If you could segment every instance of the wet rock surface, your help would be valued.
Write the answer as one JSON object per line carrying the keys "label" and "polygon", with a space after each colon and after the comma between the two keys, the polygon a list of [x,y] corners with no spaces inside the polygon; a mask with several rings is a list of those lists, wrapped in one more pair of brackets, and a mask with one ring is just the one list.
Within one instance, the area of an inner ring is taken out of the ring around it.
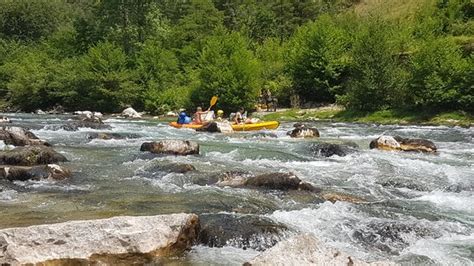
{"label": "wet rock surface", "polygon": [[30,166],[14,166],[4,165],[0,166],[0,177],[9,181],[15,181],[38,180],[42,180],[46,179],[55,180],[61,180],[67,178],[71,176],[71,171],[68,169],[55,164],[51,164],[47,165],[41,165],[29,167]]}
{"label": "wet rock surface", "polygon": [[193,165],[185,163],[153,163],[151,164],[146,166],[136,172],[138,175],[149,178],[160,178],[169,173],[177,173],[184,174],[186,173],[195,171],[196,169]]}
{"label": "wet rock surface", "polygon": [[22,146],[29,145],[41,145],[50,146],[50,144],[45,141],[41,140],[35,135],[30,131],[20,127],[13,126],[11,127],[0,127],[0,140],[3,140],[6,145]]}
{"label": "wet rock surface", "polygon": [[309,149],[312,153],[314,156],[329,157],[336,155],[342,157],[347,155],[355,151],[355,149],[347,145],[340,144],[324,143],[311,143],[313,144],[309,145]]}
{"label": "wet rock surface", "polygon": [[255,175],[245,172],[232,171],[221,174],[215,175],[208,180],[208,184],[216,184],[217,186],[242,187],[258,189],[280,190],[281,191],[298,190],[314,192],[320,192],[320,190],[309,183],[301,180],[295,175],[291,173],[280,173],[280,172]]}
{"label": "wet rock surface", "polygon": [[399,255],[399,250],[402,250],[410,245],[415,240],[421,238],[437,238],[442,235],[431,228],[428,228],[419,223],[411,222],[402,223],[404,222],[384,221],[373,221],[361,226],[355,230],[352,236],[368,247],[374,248],[395,255]]}
{"label": "wet rock surface", "polygon": [[298,123],[294,124],[294,129],[286,133],[288,135],[293,138],[315,138],[320,137],[320,133],[319,132],[316,128],[308,127],[305,125],[301,123]]}
{"label": "wet rock surface", "polygon": [[256,215],[213,214],[200,214],[201,230],[199,234],[199,242],[210,247],[222,247],[227,245],[242,248],[251,248],[261,251],[271,247],[290,233],[287,227],[270,219]]}
{"label": "wet rock surface", "polygon": [[365,199],[352,195],[335,192],[324,192],[320,194],[321,198],[322,198],[333,203],[334,203],[338,201],[342,201],[354,203],[363,203],[367,202]]}
{"label": "wet rock surface", "polygon": [[6,151],[0,151],[0,165],[14,165],[29,166],[47,164],[52,164],[67,161],[66,157],[49,147],[40,145],[42,146],[29,146],[17,147],[12,150]]}
{"label": "wet rock surface", "polygon": [[121,114],[123,116],[127,118],[141,118],[141,114],[136,111],[136,110],[131,107],[127,107],[129,108],[124,109]]}
{"label": "wet rock surface", "polygon": [[302,190],[314,192],[319,192],[320,190],[312,185],[299,179],[297,176],[291,173],[270,173],[268,174],[264,174],[252,177],[250,177],[245,181],[244,186],[249,187],[280,190],[286,191],[289,190]]}
{"label": "wet rock surface", "polygon": [[124,216],[105,219],[84,221],[74,221],[56,224],[41,225],[19,228],[13,228],[0,230],[0,264],[37,264],[41,263],[59,265],[79,264],[94,265],[99,264],[135,263],[139,261],[151,263],[155,258],[174,254],[186,250],[195,242],[199,229],[199,220],[196,214],[173,214],[171,215],[143,216]]}
{"label": "wet rock surface", "polygon": [[399,136],[383,136],[371,141],[369,147],[372,149],[391,150],[396,151],[419,152],[423,152],[432,153],[437,151],[437,147],[432,141],[424,139],[417,139],[403,138]]}
{"label": "wet rock surface", "polygon": [[0,124],[7,124],[11,123],[11,121],[8,117],[4,116],[0,116]]}
{"label": "wet rock surface", "polygon": [[109,125],[105,124],[104,123],[91,120],[83,120],[79,121],[74,121],[62,126],[61,128],[67,131],[76,131],[80,128],[89,128],[93,129],[102,130],[110,129],[113,128]]}
{"label": "wet rock surface", "polygon": [[151,142],[146,142],[141,145],[140,151],[148,151],[152,153],[158,154],[173,155],[188,155],[199,154],[199,144],[193,141],[181,140],[163,140],[159,141]]}

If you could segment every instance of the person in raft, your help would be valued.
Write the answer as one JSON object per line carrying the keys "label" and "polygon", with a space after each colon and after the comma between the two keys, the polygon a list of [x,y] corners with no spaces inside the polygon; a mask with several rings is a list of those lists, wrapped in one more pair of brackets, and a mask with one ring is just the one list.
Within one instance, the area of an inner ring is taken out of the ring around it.
{"label": "person in raft", "polygon": [[243,107],[241,107],[235,115],[233,119],[233,122],[236,124],[250,123],[252,122],[248,119],[247,119],[245,111]]}
{"label": "person in raft", "polygon": [[218,110],[217,113],[217,117],[214,119],[219,122],[225,121],[224,116],[224,111],[222,110]]}
{"label": "person in raft", "polygon": [[191,118],[186,114],[185,110],[181,110],[180,114],[179,112],[177,123],[180,124],[189,124],[191,122]]}
{"label": "person in raft", "polygon": [[209,121],[205,121],[204,119],[205,115],[207,115],[209,113],[210,109],[204,111],[203,112],[201,107],[197,107],[196,111],[194,115],[193,125],[194,124],[205,124]]}

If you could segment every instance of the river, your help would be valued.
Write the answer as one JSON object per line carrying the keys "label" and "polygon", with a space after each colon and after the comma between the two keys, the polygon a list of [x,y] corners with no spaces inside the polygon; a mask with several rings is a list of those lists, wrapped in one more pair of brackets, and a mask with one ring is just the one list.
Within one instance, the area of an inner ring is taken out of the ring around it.
{"label": "river", "polygon": [[[72,117],[65,115],[6,114],[18,125],[28,127],[39,137],[53,144],[54,148],[69,159],[67,166],[74,171],[73,177],[65,181],[17,182],[13,184],[0,183],[0,228],[124,215],[151,215],[183,212],[192,213],[249,213],[261,215],[284,224],[296,232],[312,233],[329,245],[368,261],[388,259],[403,264],[474,265],[474,129],[434,126],[384,126],[341,123],[311,123],[322,133],[318,141],[357,143],[359,150],[344,157],[319,157],[307,152],[307,144],[313,140],[294,140],[285,135],[292,125],[284,122],[276,132],[277,138],[261,137],[248,132],[230,135],[199,133],[192,130],[170,128],[167,124],[145,119],[133,121],[109,117],[104,121],[114,128],[108,132],[138,134],[141,138],[121,140],[88,140],[88,133],[100,131],[87,129],[71,132],[56,129]],[[199,185],[192,181],[198,178],[230,170],[247,171],[254,173],[290,172],[324,190],[354,195],[365,199],[370,203],[356,204],[345,202],[326,202],[289,193]],[[255,250],[228,246],[220,248],[197,246],[182,257],[173,259],[179,262],[197,264],[241,264],[259,253]],[[368,143],[381,134],[430,139],[438,146],[439,154],[405,153],[369,150]],[[197,156],[176,157],[172,156],[154,158],[138,150],[142,142],[160,139],[177,139],[196,140],[201,146],[201,154]],[[171,162],[191,163],[198,171],[184,174],[159,172],[144,174],[147,167]]]}

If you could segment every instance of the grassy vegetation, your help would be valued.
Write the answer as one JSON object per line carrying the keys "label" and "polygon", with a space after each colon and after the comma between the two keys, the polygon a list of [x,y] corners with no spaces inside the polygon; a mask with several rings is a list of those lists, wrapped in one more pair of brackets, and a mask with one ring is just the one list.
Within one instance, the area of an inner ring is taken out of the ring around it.
{"label": "grassy vegetation", "polygon": [[344,122],[370,123],[383,124],[410,124],[433,125],[439,125],[458,126],[469,127],[474,125],[474,115],[462,111],[448,112],[441,112],[437,113],[401,110],[386,110],[369,113],[354,112],[338,109],[311,109],[307,110],[301,109],[290,109],[288,110],[263,115],[262,119],[267,121],[271,120],[286,121],[321,121]]}

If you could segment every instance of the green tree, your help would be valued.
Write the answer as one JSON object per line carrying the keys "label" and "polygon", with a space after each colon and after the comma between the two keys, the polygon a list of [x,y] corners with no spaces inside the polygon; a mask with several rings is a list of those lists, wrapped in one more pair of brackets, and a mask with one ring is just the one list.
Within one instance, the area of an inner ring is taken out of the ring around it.
{"label": "green tree", "polygon": [[416,106],[434,109],[465,109],[472,108],[473,100],[473,94],[472,83],[469,85],[466,79],[469,76],[468,71],[472,71],[472,61],[462,57],[461,49],[455,42],[450,39],[444,38],[434,38],[423,42],[418,52],[414,54],[411,66],[412,77],[410,84],[412,94],[406,99],[411,99]]}
{"label": "green tree", "polygon": [[348,62],[347,51],[347,42],[345,31],[338,27],[329,16],[321,16],[317,21],[310,23],[299,29],[289,44],[288,61],[288,71],[293,80],[295,90],[303,100],[314,102],[333,102],[335,99],[335,94],[341,91],[344,79],[343,74],[346,70]]}
{"label": "green tree", "polygon": [[144,44],[143,48],[139,54],[137,60],[137,73],[139,77],[140,85],[145,88],[144,100],[145,110],[154,113],[158,113],[182,107],[188,104],[184,101],[189,99],[189,94],[182,89],[176,89],[182,84],[183,76],[179,68],[178,60],[173,52],[162,47],[162,43],[148,39]]}
{"label": "green tree", "polygon": [[70,9],[67,3],[60,1],[38,0],[35,1],[21,0],[15,1],[0,1],[0,37],[2,38],[26,41],[36,41],[49,36],[51,34],[61,25],[67,23],[69,20]]}
{"label": "green tree", "polygon": [[140,101],[143,90],[136,84],[134,72],[127,68],[127,58],[124,52],[120,47],[108,42],[103,42],[90,49],[86,55],[82,58],[81,63],[78,67],[80,75],[75,83],[78,99],[75,101],[85,108],[107,112],[116,112],[128,105],[140,105]]}
{"label": "green tree", "polygon": [[392,29],[387,22],[378,17],[371,17],[364,22],[362,27],[356,35],[353,42],[351,71],[346,94],[337,99],[351,109],[365,111],[374,111],[389,107],[399,98],[399,94],[404,88],[404,76],[398,64],[394,44],[390,42]]}
{"label": "green tree", "polygon": [[207,38],[221,31],[223,26],[223,14],[215,8],[211,0],[191,0],[184,8],[183,12],[185,15],[181,17],[174,28],[172,30],[173,37],[171,41],[171,46],[177,49],[179,59],[182,65],[189,65],[194,66],[198,55],[197,51],[201,50]]}
{"label": "green tree", "polygon": [[197,83],[191,94],[191,99],[194,105],[207,106],[211,97],[215,95],[219,96],[217,107],[227,112],[236,111],[239,107],[243,107],[247,109],[253,109],[259,94],[259,80],[260,66],[257,60],[253,54],[248,48],[248,39],[237,33],[223,34],[225,35],[211,37],[206,43],[200,55],[197,72]]}
{"label": "green tree", "polygon": [[69,60],[59,61],[54,60],[43,51],[33,48],[24,48],[22,52],[10,58],[4,65],[0,67],[0,71],[6,80],[5,86],[7,90],[7,97],[11,104],[20,108],[24,111],[33,111],[38,108],[44,109],[59,104],[63,104],[67,98],[71,96],[71,81],[74,80],[74,64]]}
{"label": "green tree", "polygon": [[261,71],[262,89],[269,89],[273,96],[277,97],[279,105],[288,106],[290,105],[290,98],[293,93],[291,77],[286,73],[285,68],[287,63],[286,52],[287,48],[285,44],[281,44],[279,39],[275,38],[264,40],[264,43],[258,47],[256,53],[259,60],[263,66]]}

